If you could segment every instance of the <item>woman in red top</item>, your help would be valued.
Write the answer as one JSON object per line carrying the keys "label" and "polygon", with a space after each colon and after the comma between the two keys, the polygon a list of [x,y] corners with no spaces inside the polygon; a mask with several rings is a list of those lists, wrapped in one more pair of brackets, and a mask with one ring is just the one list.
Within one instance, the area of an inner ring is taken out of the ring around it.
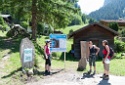
{"label": "woman in red top", "polygon": [[102,52],[104,56],[103,57],[103,61],[104,69],[104,73],[102,77],[100,78],[107,79],[105,80],[109,79],[109,70],[110,58],[109,53],[110,55],[110,48],[108,44],[108,41],[107,40],[103,40],[102,43],[102,44],[104,47],[103,51]]}
{"label": "woman in red top", "polygon": [[46,44],[44,47],[45,61],[46,59],[45,64],[45,75],[50,75],[51,62],[51,61],[50,57],[51,59],[50,54],[50,40],[48,40],[47,39]]}

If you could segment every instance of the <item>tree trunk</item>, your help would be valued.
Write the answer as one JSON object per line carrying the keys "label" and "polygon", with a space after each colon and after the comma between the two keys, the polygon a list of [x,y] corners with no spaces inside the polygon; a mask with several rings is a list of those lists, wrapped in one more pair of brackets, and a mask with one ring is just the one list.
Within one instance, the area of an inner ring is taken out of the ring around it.
{"label": "tree trunk", "polygon": [[37,5],[36,7],[37,0],[32,0],[32,39],[36,41],[36,37],[37,27]]}

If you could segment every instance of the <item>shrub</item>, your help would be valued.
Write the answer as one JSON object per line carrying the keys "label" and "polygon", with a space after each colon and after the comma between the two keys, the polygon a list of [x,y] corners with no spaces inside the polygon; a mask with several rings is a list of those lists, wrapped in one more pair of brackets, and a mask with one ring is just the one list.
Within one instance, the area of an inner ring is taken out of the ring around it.
{"label": "shrub", "polygon": [[118,31],[119,28],[118,23],[114,22],[110,23],[109,22],[109,27],[116,31]]}
{"label": "shrub", "polygon": [[0,24],[3,25],[4,21],[2,17],[0,17]]}
{"label": "shrub", "polygon": [[21,26],[25,28],[26,30],[28,28],[29,24],[27,21],[22,21],[21,24]]}
{"label": "shrub", "polygon": [[6,23],[2,17],[0,17],[0,26],[2,30],[8,30],[6,31],[10,30],[10,28],[7,23]]}
{"label": "shrub", "polygon": [[96,22],[93,18],[90,18],[89,23],[90,24]]}
{"label": "shrub", "polygon": [[50,34],[51,33],[53,33],[54,29],[51,25],[43,23],[38,23],[37,26],[37,34],[40,35],[46,35],[46,36]]}
{"label": "shrub", "polygon": [[124,52],[125,50],[125,43],[122,41],[116,38],[115,39],[114,43],[115,45],[115,49],[114,47],[115,51],[116,52]]}
{"label": "shrub", "polygon": [[124,36],[125,38],[125,31],[122,31],[121,33],[123,38]]}
{"label": "shrub", "polygon": [[38,35],[42,35],[43,34],[44,26],[42,23],[38,23],[37,26],[37,33]]}
{"label": "shrub", "polygon": [[74,25],[78,25],[82,24],[82,20],[81,16],[77,15],[74,15],[72,20],[70,24],[68,25],[70,26]]}
{"label": "shrub", "polygon": [[69,32],[70,33],[68,34],[73,33],[73,29],[72,28]]}

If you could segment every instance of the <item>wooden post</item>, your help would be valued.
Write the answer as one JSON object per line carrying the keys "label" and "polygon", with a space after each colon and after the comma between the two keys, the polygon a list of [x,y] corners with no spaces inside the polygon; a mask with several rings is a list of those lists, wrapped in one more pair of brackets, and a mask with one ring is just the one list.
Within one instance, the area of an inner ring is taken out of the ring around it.
{"label": "wooden post", "polygon": [[64,69],[66,69],[66,52],[64,52]]}
{"label": "wooden post", "polygon": [[88,49],[89,47],[87,42],[86,41],[82,41],[80,42],[81,46],[81,58],[78,65],[78,70],[83,71],[85,69],[86,69],[87,62],[88,52],[89,50]]}

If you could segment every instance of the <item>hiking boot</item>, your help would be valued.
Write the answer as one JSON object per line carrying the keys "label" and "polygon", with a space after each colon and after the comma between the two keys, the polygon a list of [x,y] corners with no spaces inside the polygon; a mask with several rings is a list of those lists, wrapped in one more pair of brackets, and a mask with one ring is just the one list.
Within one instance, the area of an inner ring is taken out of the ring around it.
{"label": "hiking boot", "polygon": [[94,76],[96,73],[96,71],[94,71],[93,74]]}
{"label": "hiking boot", "polygon": [[102,79],[106,80],[109,80],[109,75],[105,75],[106,76]]}
{"label": "hiking boot", "polygon": [[87,74],[91,74],[91,70],[89,71],[88,72]]}
{"label": "hiking boot", "polygon": [[45,75],[48,75],[48,71],[46,69],[45,71]]}
{"label": "hiking boot", "polygon": [[49,70],[48,75],[50,75],[51,74]]}
{"label": "hiking boot", "polygon": [[106,75],[107,74],[103,74],[100,78],[104,78]]}

